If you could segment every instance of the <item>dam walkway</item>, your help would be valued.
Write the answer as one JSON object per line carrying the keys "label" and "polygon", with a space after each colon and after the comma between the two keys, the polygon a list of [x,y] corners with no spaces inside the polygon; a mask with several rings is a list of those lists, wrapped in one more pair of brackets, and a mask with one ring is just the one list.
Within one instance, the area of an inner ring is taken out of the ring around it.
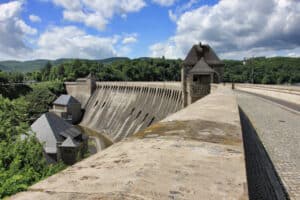
{"label": "dam walkway", "polygon": [[300,126],[300,114],[297,112],[293,112],[278,105],[279,101],[274,103],[269,99],[267,100],[259,96],[241,92],[236,92],[238,104],[248,117],[255,129],[259,138],[263,145],[285,187],[290,199],[300,199]]}

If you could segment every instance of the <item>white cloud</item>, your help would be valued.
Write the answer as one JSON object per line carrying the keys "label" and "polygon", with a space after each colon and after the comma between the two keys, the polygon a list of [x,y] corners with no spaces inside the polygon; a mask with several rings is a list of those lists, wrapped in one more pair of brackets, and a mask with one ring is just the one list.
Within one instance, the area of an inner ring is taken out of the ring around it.
{"label": "white cloud", "polygon": [[129,44],[136,43],[137,41],[137,35],[135,34],[131,35],[130,35],[123,38],[122,43],[122,44],[126,44],[124,45]]}
{"label": "white cloud", "polygon": [[169,40],[168,42],[164,43],[157,43],[153,45],[150,46],[151,56],[154,57],[160,57],[164,56],[168,58],[172,58],[176,59],[182,57],[182,54],[178,48],[176,48],[176,44],[175,46],[174,41]]}
{"label": "white cloud", "polygon": [[176,14],[174,14],[172,10],[168,10],[168,14],[170,19],[172,20],[170,21],[176,22],[177,21],[177,17]]}
{"label": "white cloud", "polygon": [[188,0],[190,1],[183,3],[185,4],[179,5],[176,6],[176,9],[173,10],[175,11],[170,10],[168,11],[169,17],[172,20],[170,21],[176,22],[178,18],[178,16],[179,16],[183,13],[190,9],[190,8],[195,5],[193,4],[199,3],[200,0]]}
{"label": "white cloud", "polygon": [[162,6],[169,6],[173,5],[176,1],[177,0],[153,0],[153,2],[158,4]]}
{"label": "white cloud", "polygon": [[10,1],[12,2],[4,3],[0,4],[0,58],[18,58],[18,55],[27,53],[32,50],[26,45],[24,41],[29,35],[33,35],[37,33],[37,30],[33,28],[28,25],[22,20],[20,14],[22,10],[23,1]]}
{"label": "white cloud", "polygon": [[70,21],[83,23],[87,26],[95,28],[99,30],[104,30],[109,22],[114,16],[114,15],[118,15],[122,17],[122,18],[126,18],[127,13],[136,12],[142,9],[146,4],[143,0],[108,0],[110,1],[102,0],[52,0],[55,4],[64,8],[63,15],[65,20],[69,20]]}
{"label": "white cloud", "polygon": [[51,59],[64,58],[81,58],[98,59],[116,56],[127,56],[132,49],[127,45],[137,41],[137,34],[126,34],[122,36],[117,35],[105,37],[90,34],[75,26],[63,26],[65,27],[52,26],[48,27],[46,31],[37,35],[37,30],[26,24],[21,18],[22,7],[23,3],[19,1],[13,1],[9,3],[0,4],[0,60],[9,59],[13,59],[24,60],[42,58]]}
{"label": "white cloud", "polygon": [[28,25],[22,20],[19,19],[15,21],[15,26],[24,33],[29,35],[33,35],[37,33],[37,30],[34,28],[33,28]]}
{"label": "white cloud", "polygon": [[39,16],[31,14],[29,17],[30,21],[33,22],[41,22],[41,18]]}
{"label": "white cloud", "polygon": [[[43,58],[51,59],[64,58],[80,58],[95,59],[99,59],[118,56],[128,56],[131,52],[130,44],[136,42],[138,37],[137,33],[125,34],[122,36],[116,35],[108,37],[103,37],[89,34],[75,26],[71,26],[61,27],[54,26],[49,28],[37,39],[35,43],[36,49],[32,53],[30,59]],[[28,54],[27,57],[28,60]]]}
{"label": "white cloud", "polygon": [[69,26],[65,27],[52,27],[48,29],[45,33],[41,34],[36,43],[37,47],[33,53],[31,58],[46,58],[50,59],[63,58],[87,58],[91,59],[112,57],[117,55],[117,52],[114,46],[118,43],[119,38],[118,36],[108,37],[101,37],[88,34],[80,29],[74,26]]}
{"label": "white cloud", "polygon": [[[209,44],[221,54],[229,57],[233,56],[243,57],[250,56],[241,54],[253,53],[254,55],[264,53],[267,55],[271,52],[285,49],[287,53],[300,46],[300,2],[293,0],[267,0],[263,1],[259,0],[246,1],[234,0],[223,0],[212,6],[206,5],[183,13],[178,19],[176,33],[174,36],[170,37],[168,41],[155,44],[150,47],[151,54],[157,56],[168,55],[171,57],[179,57],[183,58],[192,45],[201,41]],[[240,52],[238,55],[234,52]]]}

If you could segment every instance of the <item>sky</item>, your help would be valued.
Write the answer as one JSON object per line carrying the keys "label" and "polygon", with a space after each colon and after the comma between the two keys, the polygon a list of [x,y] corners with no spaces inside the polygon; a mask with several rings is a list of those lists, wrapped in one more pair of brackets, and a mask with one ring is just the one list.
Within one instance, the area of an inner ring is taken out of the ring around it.
{"label": "sky", "polygon": [[200,42],[210,45],[217,53],[221,59],[243,59],[244,57],[263,56],[271,57],[276,56],[287,56],[300,57],[300,0],[153,0],[12,0],[0,0],[0,60],[21,60],[44,59],[74,58],[100,59],[118,56],[134,58],[143,57],[149,57],[184,58],[192,45]]}

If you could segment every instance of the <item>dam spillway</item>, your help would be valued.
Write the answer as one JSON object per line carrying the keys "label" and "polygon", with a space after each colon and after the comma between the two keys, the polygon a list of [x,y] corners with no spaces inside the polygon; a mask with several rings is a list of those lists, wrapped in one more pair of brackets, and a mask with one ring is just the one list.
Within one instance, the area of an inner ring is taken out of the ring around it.
{"label": "dam spillway", "polygon": [[68,93],[81,101],[84,105],[85,113],[81,122],[80,125],[94,130],[103,134],[112,141],[116,142],[141,130],[177,111],[182,108],[182,92],[180,82],[96,82],[94,91],[89,95],[89,89],[84,87],[84,82],[74,82],[70,83],[66,83],[66,88]]}

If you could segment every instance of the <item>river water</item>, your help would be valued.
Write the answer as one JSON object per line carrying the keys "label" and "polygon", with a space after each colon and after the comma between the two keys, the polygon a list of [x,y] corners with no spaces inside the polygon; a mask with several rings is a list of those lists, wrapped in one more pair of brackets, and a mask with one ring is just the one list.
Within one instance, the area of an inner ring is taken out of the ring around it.
{"label": "river water", "polygon": [[111,141],[106,137],[102,134],[96,131],[83,126],[77,125],[76,127],[80,129],[85,135],[89,136],[88,143],[88,154],[91,155],[95,154],[95,153],[99,152],[113,144],[113,142]]}

